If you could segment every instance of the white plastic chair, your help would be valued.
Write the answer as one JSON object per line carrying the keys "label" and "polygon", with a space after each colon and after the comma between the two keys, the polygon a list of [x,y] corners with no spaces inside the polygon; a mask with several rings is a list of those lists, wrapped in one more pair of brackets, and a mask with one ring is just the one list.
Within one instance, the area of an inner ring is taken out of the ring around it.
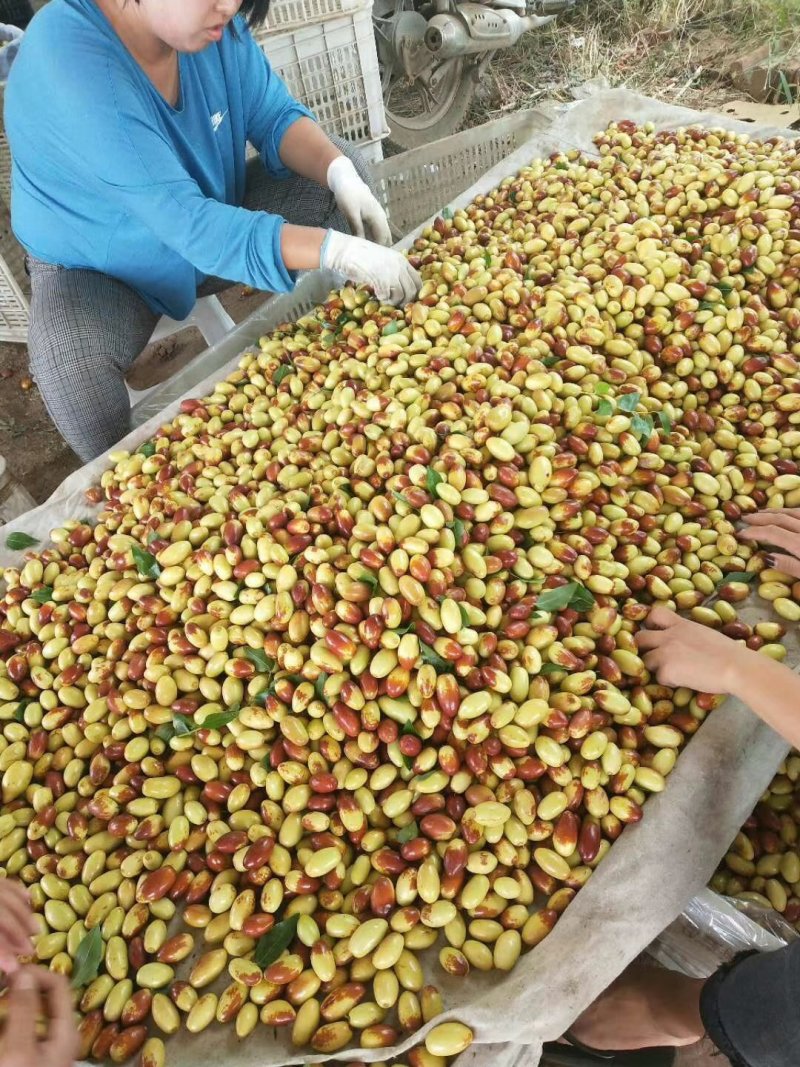
{"label": "white plastic chair", "polygon": [[[151,338],[150,343],[158,342],[189,327],[197,327],[209,347],[221,341],[235,325],[234,321],[225,310],[217,296],[198,298],[192,313],[184,321],[177,321],[165,316],[161,318]],[[143,390],[135,390],[127,386],[132,406],[138,403],[163,382]]]}

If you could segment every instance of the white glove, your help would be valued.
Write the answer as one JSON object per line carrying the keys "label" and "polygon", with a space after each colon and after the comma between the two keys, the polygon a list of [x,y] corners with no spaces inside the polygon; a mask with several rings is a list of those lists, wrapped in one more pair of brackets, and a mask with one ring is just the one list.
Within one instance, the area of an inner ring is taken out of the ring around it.
{"label": "white glove", "polygon": [[387,217],[385,212],[366,184],[359,176],[352,162],[346,156],[338,156],[329,166],[327,173],[327,183],[336,200],[338,207],[349,223],[352,233],[358,237],[366,237],[382,245],[392,245],[392,239]]}
{"label": "white glove", "polygon": [[359,237],[350,236],[334,230],[329,230],[321,248],[320,263],[321,267],[335,272],[354,282],[371,286],[379,300],[397,305],[409,303],[415,298],[422,284],[421,277],[400,252],[385,248]]}
{"label": "white glove", "polygon": [[17,55],[23,36],[23,31],[13,25],[0,24],[0,82],[4,82],[8,79],[11,67]]}

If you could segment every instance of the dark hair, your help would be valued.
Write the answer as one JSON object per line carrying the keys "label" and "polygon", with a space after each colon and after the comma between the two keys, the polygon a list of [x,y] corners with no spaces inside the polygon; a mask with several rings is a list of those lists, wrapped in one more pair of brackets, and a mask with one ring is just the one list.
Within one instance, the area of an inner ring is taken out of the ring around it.
{"label": "dark hair", "polygon": [[240,9],[240,13],[247,18],[248,24],[251,28],[256,28],[265,22],[268,14],[270,4],[270,0],[244,0]]}

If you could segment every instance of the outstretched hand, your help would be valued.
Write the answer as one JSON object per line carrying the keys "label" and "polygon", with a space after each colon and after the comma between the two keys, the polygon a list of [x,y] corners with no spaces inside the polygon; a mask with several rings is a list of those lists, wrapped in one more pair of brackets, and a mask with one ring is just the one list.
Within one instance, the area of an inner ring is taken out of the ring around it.
{"label": "outstretched hand", "polygon": [[4,877],[0,882],[0,970],[9,975],[19,970],[18,957],[33,956],[32,938],[37,934],[37,928],[31,909],[27,892],[20,882]]}
{"label": "outstretched hand", "polygon": [[741,540],[748,543],[756,543],[769,546],[780,551],[770,553],[770,561],[773,567],[800,580],[800,508],[790,509],[770,509],[752,513],[744,516],[745,529],[741,530],[738,535]]}
{"label": "outstretched hand", "polygon": [[[8,1000],[8,1010],[0,1050],[0,1067],[72,1067],[77,1056],[79,1043],[73,1012],[69,985],[65,977],[38,966],[25,966],[13,975]],[[37,1029],[42,1018],[46,1024],[46,1036],[40,1039]]]}
{"label": "outstretched hand", "polygon": [[647,668],[655,676],[660,684],[674,688],[685,687],[700,692],[716,694],[729,694],[733,688],[732,674],[743,650],[731,639],[713,629],[683,618],[664,606],[659,605],[652,608],[645,622],[645,628],[637,633],[637,645]]}

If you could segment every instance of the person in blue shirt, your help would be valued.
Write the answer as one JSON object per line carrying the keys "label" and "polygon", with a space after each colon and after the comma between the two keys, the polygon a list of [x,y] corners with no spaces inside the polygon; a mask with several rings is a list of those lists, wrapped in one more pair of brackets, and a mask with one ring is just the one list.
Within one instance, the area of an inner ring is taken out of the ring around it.
{"label": "person in blue shirt", "polygon": [[[365,180],[366,170],[351,145],[326,137],[308,110],[290,96],[249,31],[267,16],[268,0],[51,0],[30,23],[11,72],[5,96],[5,124],[12,151],[12,226],[27,252],[32,291],[29,348],[32,372],[56,427],[81,458],[88,461],[114,445],[128,431],[130,407],[124,376],[148,342],[161,315],[185,319],[199,294],[221,288],[220,278],[270,292],[290,291],[300,270],[324,267],[373,288],[378,298],[396,303],[413,300],[421,280],[403,255],[381,246],[391,243],[387,219]],[[246,163],[247,142],[256,147],[261,159]]]}

